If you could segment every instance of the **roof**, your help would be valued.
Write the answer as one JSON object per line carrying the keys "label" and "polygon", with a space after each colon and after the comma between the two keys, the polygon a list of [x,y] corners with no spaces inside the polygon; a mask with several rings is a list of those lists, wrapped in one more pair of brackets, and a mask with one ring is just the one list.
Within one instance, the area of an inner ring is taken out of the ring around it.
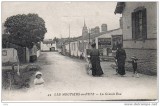
{"label": "roof", "polygon": [[[90,34],[90,36],[88,35],[84,36],[84,39],[83,38],[82,36],[77,37],[74,39],[70,39],[70,42],[74,42],[77,41],[82,40],[86,40],[90,38],[91,39],[95,39],[95,38],[108,33],[118,30],[120,30],[120,28],[115,29],[111,30],[110,30],[106,32],[102,32],[98,34]],[[66,44],[70,43],[69,42],[68,39],[65,43]]]}
{"label": "roof", "polygon": [[69,44],[69,42],[74,42],[80,40],[82,36],[78,36],[80,37],[67,38],[61,43],[65,44]]}
{"label": "roof", "polygon": [[45,39],[44,41],[43,39],[43,44],[51,44],[55,43],[55,41],[51,39]]}
{"label": "roof", "polygon": [[122,29],[120,28],[116,29],[115,29],[107,31],[108,32],[103,34],[99,36],[97,37],[99,38],[105,38],[103,37],[107,38],[111,38],[112,35],[122,35]]}
{"label": "roof", "polygon": [[[102,36],[102,35],[110,33],[117,30],[121,30],[121,28],[116,28],[118,29],[107,30],[109,31],[98,33],[100,34],[96,34],[90,35],[90,39],[92,39]],[[89,39],[89,36],[88,36],[83,39]]]}
{"label": "roof", "polygon": [[122,13],[125,6],[125,2],[118,2],[116,6],[115,13],[114,11],[115,15],[117,13],[121,14]]}
{"label": "roof", "polygon": [[103,36],[105,34],[107,34],[117,30],[121,30],[121,28],[116,28],[118,29],[109,30],[106,32],[102,32],[98,34],[90,34],[90,36],[88,35],[84,36],[84,39],[83,38],[82,36],[77,37],[73,38],[68,39],[70,38],[67,38],[64,42],[64,44],[69,44],[69,42],[76,42],[81,40],[86,40],[90,38],[91,39],[95,39],[96,37]]}

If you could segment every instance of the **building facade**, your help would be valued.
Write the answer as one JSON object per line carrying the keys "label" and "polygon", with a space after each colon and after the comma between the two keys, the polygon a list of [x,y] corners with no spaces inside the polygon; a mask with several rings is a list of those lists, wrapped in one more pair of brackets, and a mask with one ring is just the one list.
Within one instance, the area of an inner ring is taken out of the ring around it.
{"label": "building facade", "polygon": [[57,46],[56,42],[51,39],[46,39],[42,41],[41,44],[41,51],[57,51]]}
{"label": "building facade", "polygon": [[99,49],[102,56],[114,56],[112,50],[116,50],[117,46],[116,48],[117,44],[121,43],[122,44],[123,44],[122,35],[122,29],[120,28],[116,29],[115,29],[107,31],[106,33],[99,36],[95,38],[96,46],[97,49]]}
{"label": "building facade", "polygon": [[83,55],[83,57],[87,57],[87,54],[88,56],[91,48],[91,44],[94,43],[96,43],[96,48],[100,50],[101,56],[113,56],[113,52],[112,51],[114,46],[116,46],[117,42],[120,43],[122,43],[122,30],[121,28],[110,30],[108,32],[107,28],[107,24],[102,24],[101,27],[101,31],[99,27],[100,26],[97,26],[93,28],[92,27],[90,31],[89,32],[86,25],[84,21],[84,25],[82,31],[82,36],[81,36],[76,39],[72,40],[70,38],[70,41],[64,43],[64,45],[62,45],[62,49],[63,53],[61,54],[65,55],[69,55],[75,57],[81,57],[79,56]]}
{"label": "building facade", "polygon": [[[155,2],[118,2],[115,10],[115,14],[117,13],[122,14],[122,18],[120,19],[123,33],[123,47],[125,48],[127,55],[127,60],[131,60],[129,59],[133,56],[135,56],[139,59],[138,62],[138,71],[143,73],[150,74],[156,74],[157,70],[157,3]],[[127,69],[132,71],[131,66],[132,65],[128,65]]]}

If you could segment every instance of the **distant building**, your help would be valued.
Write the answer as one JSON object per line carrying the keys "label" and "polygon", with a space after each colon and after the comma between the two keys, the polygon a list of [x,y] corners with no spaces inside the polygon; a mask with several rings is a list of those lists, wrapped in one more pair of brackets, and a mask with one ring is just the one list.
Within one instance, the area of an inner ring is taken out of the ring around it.
{"label": "distant building", "polygon": [[101,27],[101,32],[107,32],[107,24],[102,24]]}
{"label": "distant building", "polygon": [[90,32],[92,36],[95,32],[95,29],[93,28],[91,28],[91,32]]}
{"label": "distant building", "polygon": [[[89,46],[93,43],[91,42],[95,42],[96,44],[96,48],[100,50],[101,57],[102,56],[113,56],[112,53],[113,55],[112,51],[114,46],[119,43],[123,43],[122,38],[122,29],[118,28],[119,29],[115,29],[107,31],[105,34],[97,34],[96,37],[94,33],[94,35],[86,36],[83,38],[82,36],[78,38],[75,40],[70,41],[70,44],[71,56],[78,57],[83,53],[83,55],[85,58],[88,54],[90,48],[91,50],[91,46]],[[65,51],[64,55],[65,54],[67,55],[69,52],[69,42],[66,42],[64,45],[63,50],[65,50]],[[82,50],[84,44],[84,53]]]}
{"label": "distant building", "polygon": [[88,30],[85,22],[84,20],[84,25],[82,31],[82,36],[87,36],[88,34]]}
{"label": "distant building", "polygon": [[94,27],[96,28],[91,28],[91,33],[90,31],[91,35],[96,35],[100,34],[100,30],[99,26]]}
{"label": "distant building", "polygon": [[[118,2],[115,10],[115,14],[120,13],[118,14],[122,14],[121,24],[123,35],[123,47],[125,48],[127,55],[127,60],[131,60],[129,59],[133,56],[135,56],[139,59],[138,62],[138,70],[143,73],[150,74],[155,74],[157,71],[157,3],[155,2]],[[132,70],[132,66],[128,67],[128,70]]]}
{"label": "distant building", "polygon": [[57,46],[56,41],[54,41],[51,39],[46,39],[42,41],[41,44],[41,51],[57,51]]}
{"label": "distant building", "polygon": [[122,35],[122,29],[120,28],[117,29],[109,30],[104,34],[101,34],[101,35],[95,38],[96,46],[97,49],[99,49],[101,56],[114,56],[113,51],[111,50],[115,50],[118,48],[116,47],[118,43],[119,45],[120,43],[123,44]]}
{"label": "distant building", "polygon": [[82,31],[82,49],[79,51],[84,52],[85,51],[85,47],[84,40],[87,35],[88,37],[88,31],[87,27],[85,23],[85,22],[84,20],[84,25]]}
{"label": "distant building", "polygon": [[96,26],[95,29],[95,34],[100,34],[100,30],[99,26]]}

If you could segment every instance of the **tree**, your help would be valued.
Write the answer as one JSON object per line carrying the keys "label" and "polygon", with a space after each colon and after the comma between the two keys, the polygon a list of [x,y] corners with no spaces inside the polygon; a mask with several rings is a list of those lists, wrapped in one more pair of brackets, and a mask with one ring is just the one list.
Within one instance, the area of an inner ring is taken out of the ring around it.
{"label": "tree", "polygon": [[57,44],[59,42],[59,38],[54,37],[53,42],[54,40]]}
{"label": "tree", "polygon": [[8,42],[12,43],[25,47],[32,48],[34,43],[37,43],[43,40],[44,38],[44,36],[47,31],[47,29],[45,27],[45,21],[40,17],[36,14],[20,14],[12,16],[8,18],[7,18],[4,24],[4,25],[6,28],[7,33],[9,33]]}

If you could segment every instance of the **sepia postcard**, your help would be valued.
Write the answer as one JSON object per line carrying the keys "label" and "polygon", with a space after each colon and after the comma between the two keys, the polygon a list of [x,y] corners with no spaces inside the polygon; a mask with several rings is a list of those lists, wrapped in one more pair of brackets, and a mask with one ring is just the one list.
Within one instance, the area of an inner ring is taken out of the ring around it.
{"label": "sepia postcard", "polygon": [[156,102],[158,99],[158,78],[157,59],[158,55],[157,50],[158,45],[157,44],[158,2],[141,2],[135,1],[131,2],[101,1],[94,1],[90,2],[84,1],[64,1],[58,2],[52,1],[44,2],[34,2],[30,1],[26,2],[10,1],[2,1],[1,6],[2,46],[2,73],[1,102],[32,102],[36,101],[43,102],[64,102],[68,101],[75,102],[103,102],[126,101],[148,101]]}

